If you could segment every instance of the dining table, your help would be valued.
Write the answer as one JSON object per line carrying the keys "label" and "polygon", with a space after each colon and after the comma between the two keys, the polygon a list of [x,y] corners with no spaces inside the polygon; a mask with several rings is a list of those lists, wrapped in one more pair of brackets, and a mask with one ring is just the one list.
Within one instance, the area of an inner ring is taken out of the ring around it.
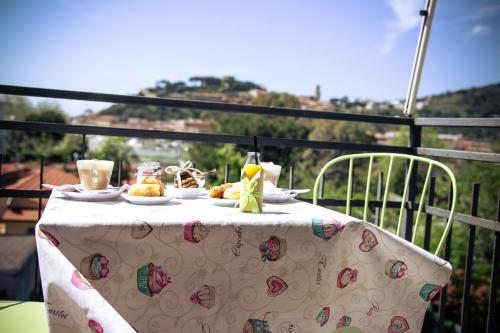
{"label": "dining table", "polygon": [[162,205],[134,205],[122,199],[100,202],[73,201],[54,189],[35,231],[42,288],[50,332],[152,332],[213,333],[232,332],[255,333],[291,333],[334,332],[349,329],[359,332],[420,332],[428,305],[450,279],[451,265],[446,261],[373,224],[336,211],[294,199],[278,204],[265,203],[261,214],[242,213],[238,208],[216,206],[211,199],[175,199]]}

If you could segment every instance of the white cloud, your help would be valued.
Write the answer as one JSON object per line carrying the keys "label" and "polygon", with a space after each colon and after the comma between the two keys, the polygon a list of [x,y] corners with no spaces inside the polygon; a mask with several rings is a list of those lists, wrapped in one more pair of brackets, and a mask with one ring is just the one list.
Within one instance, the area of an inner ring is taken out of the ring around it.
{"label": "white cloud", "polygon": [[491,31],[491,27],[487,25],[481,24],[477,24],[470,30],[469,35],[473,36],[485,34],[490,32]]}
{"label": "white cloud", "polygon": [[470,17],[472,19],[481,19],[489,17],[493,17],[499,15],[500,13],[500,4],[494,4],[496,5],[491,5],[482,7],[477,9]]}
{"label": "white cloud", "polygon": [[387,27],[386,33],[384,37],[384,42],[379,52],[384,55],[390,53],[396,41],[405,33],[417,27],[421,21],[419,11],[424,8],[424,4],[423,0],[386,0],[394,15],[394,17],[385,22]]}

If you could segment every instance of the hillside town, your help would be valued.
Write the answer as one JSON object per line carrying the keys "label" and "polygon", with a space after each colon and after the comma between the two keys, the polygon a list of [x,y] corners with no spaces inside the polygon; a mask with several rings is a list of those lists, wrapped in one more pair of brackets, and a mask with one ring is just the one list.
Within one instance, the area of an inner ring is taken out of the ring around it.
{"label": "hillside town", "polygon": [[[196,118],[161,120],[150,120],[143,117],[123,117],[102,112],[94,112],[90,110],[81,115],[70,119],[71,124],[80,125],[133,128],[147,130],[161,130],[178,132],[209,133],[213,130],[210,118]],[[298,108],[311,111],[350,112],[373,114],[381,114],[394,112],[403,109],[404,100],[378,101],[371,99],[363,99],[357,98],[350,101],[348,97],[332,98],[328,101],[322,100],[320,85],[316,85],[314,95],[297,95]],[[210,82],[205,78],[197,78],[202,82],[196,86],[203,89],[192,91],[188,94],[177,92],[169,93],[168,98],[196,100],[251,105],[256,98],[270,93],[264,87],[253,88],[246,91],[224,92],[210,91]],[[463,133],[440,133],[437,138],[452,149],[471,150],[482,152],[493,152],[493,148],[490,142],[473,140],[464,137]],[[378,144],[385,144],[398,134],[398,129],[389,126],[376,133],[372,133]],[[151,140],[130,139],[129,143],[137,153],[152,152]],[[162,142],[155,142],[157,148],[155,154],[165,157],[175,158],[176,154],[172,155],[172,150],[164,149]],[[139,96],[150,97],[167,97],[154,88],[140,90]],[[432,97],[417,100],[416,105],[417,110],[423,110],[428,106]],[[97,147],[101,138],[95,137],[90,139],[89,148]],[[229,88],[231,87],[224,84],[224,80],[233,81],[234,77],[224,77],[221,83],[215,82]],[[182,147],[182,142],[174,142],[176,152]],[[149,148],[143,147],[148,144]]]}

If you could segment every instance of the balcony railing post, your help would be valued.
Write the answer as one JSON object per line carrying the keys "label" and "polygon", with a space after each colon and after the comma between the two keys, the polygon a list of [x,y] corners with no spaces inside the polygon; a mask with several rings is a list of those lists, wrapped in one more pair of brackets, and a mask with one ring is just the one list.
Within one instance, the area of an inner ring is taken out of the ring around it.
{"label": "balcony railing post", "polygon": [[118,162],[118,175],[117,186],[119,187],[121,186],[122,174],[122,162],[121,158]]}
{"label": "balcony railing post", "polygon": [[[44,170],[44,157],[43,154],[40,158],[40,168],[39,173],[40,171],[39,180],[39,188],[41,191],[43,187],[42,185],[44,182],[44,176],[43,178]],[[41,217],[42,207],[42,199],[41,196],[38,200],[38,219],[39,221]]]}
{"label": "balcony railing post", "polygon": [[[383,172],[379,172],[377,181],[376,200],[380,202],[382,198],[382,187],[384,175]],[[380,208],[376,206],[375,211],[374,223],[378,226],[380,225]]]}
{"label": "balcony railing post", "polygon": [[[495,322],[498,318],[498,314],[496,310],[496,298],[498,279],[498,269],[500,258],[500,232],[496,232],[494,237],[493,252],[492,264],[490,276],[490,285],[488,307],[487,325],[486,332],[491,333],[495,332]],[[500,189],[498,193],[497,210],[497,221],[500,222]]]}
{"label": "balcony railing post", "polygon": [[324,186],[325,176],[324,173],[320,179],[319,193],[318,197],[321,199],[323,199],[324,193]]}
{"label": "balcony railing post", "polygon": [[[415,205],[416,189],[417,180],[418,172],[418,162],[415,161],[413,167],[411,171],[410,180],[408,191],[408,203],[406,211],[406,222],[403,229],[402,233],[406,240],[410,240],[412,236],[413,218],[413,214]],[[409,139],[409,145],[413,152],[413,154],[416,154],[416,150],[421,144],[421,134],[422,128],[413,124],[410,126]]]}
{"label": "balcony railing post", "polygon": [[224,175],[224,183],[229,183],[230,175],[230,164],[228,163],[225,164]]}
{"label": "balcony railing post", "polygon": [[[447,285],[442,288],[439,297],[439,310],[438,329],[438,333],[444,332],[444,323],[446,312],[445,313],[446,307],[447,291],[448,287]],[[444,259],[449,260],[451,253],[452,228],[451,228],[446,239],[444,249]],[[448,209],[451,209],[452,203],[453,192],[453,188],[450,184],[448,198]]]}
{"label": "balcony railing post", "polygon": [[[430,245],[431,229],[432,221],[432,214],[426,214],[425,228],[424,235],[423,248],[428,251],[429,251]],[[435,192],[435,184],[436,178],[431,176],[430,181],[428,195],[428,206],[433,206],[434,202]]]}
{"label": "balcony railing post", "polygon": [[293,188],[294,184],[294,168],[295,167],[291,166],[289,168],[289,184],[288,186],[290,190]]}
{"label": "balcony railing post", "polygon": [[[461,326],[461,332],[467,332],[469,324],[470,290],[471,285],[472,281],[472,268],[474,257],[474,248],[476,227],[472,225],[469,225],[468,236],[468,241],[466,257],[464,277],[463,296],[462,300],[461,319],[460,328]],[[472,216],[477,216],[478,210],[479,188],[480,188],[478,183],[474,183],[473,187],[470,214]]]}
{"label": "balcony railing post", "polygon": [[80,159],[85,159],[86,147],[86,134],[82,134],[82,142],[80,152]]}

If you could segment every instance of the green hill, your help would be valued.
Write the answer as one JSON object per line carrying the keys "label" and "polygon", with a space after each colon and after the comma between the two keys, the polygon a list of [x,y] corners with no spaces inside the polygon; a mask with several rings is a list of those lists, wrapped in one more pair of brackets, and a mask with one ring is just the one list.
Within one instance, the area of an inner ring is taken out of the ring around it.
{"label": "green hill", "polygon": [[483,118],[500,117],[500,84],[494,84],[481,87],[465,89],[436,95],[421,99],[428,102],[427,106],[417,112],[420,117],[454,117],[463,118],[470,117]]}
{"label": "green hill", "polygon": [[[191,77],[187,82],[182,81],[172,82],[165,80],[157,81],[156,86],[144,89],[137,95],[142,96],[147,96],[193,99],[217,100],[225,96],[231,96],[254,89],[264,89],[260,86],[250,81],[241,81],[236,79],[232,76],[226,76],[221,78],[206,76]],[[172,119],[201,118],[204,114],[202,110],[151,106],[116,104],[100,112],[102,114],[115,116],[122,120],[132,117],[143,118],[153,121],[158,120],[164,121]],[[199,97],[199,93],[206,93],[206,96]]]}

